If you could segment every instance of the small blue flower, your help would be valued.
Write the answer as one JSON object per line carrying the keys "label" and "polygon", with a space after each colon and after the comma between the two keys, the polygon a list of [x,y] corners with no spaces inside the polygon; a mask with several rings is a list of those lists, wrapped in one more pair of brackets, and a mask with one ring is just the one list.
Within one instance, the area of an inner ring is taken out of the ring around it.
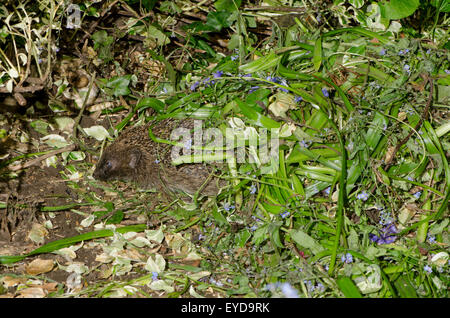
{"label": "small blue flower", "polygon": [[365,201],[369,198],[369,193],[368,193],[364,190],[356,196],[357,199]]}
{"label": "small blue flower", "polygon": [[307,140],[302,140],[300,141],[299,142],[300,146],[304,148],[308,148],[311,142]]}
{"label": "small blue flower", "polygon": [[430,274],[432,273],[432,269],[429,265],[425,265],[423,269],[425,269],[423,270]]}
{"label": "small blue flower", "polygon": [[315,289],[315,287],[313,283],[309,280],[304,280],[304,282],[306,285],[308,292],[310,292],[310,293],[314,291]]}
{"label": "small blue flower", "polygon": [[296,101],[294,102],[298,102],[297,103],[302,101],[304,99],[300,96],[296,96],[294,100]]}
{"label": "small blue flower", "polygon": [[235,209],[235,206],[230,204],[231,203],[226,202],[224,205],[224,209],[227,211],[231,211],[231,210]]}
{"label": "small blue flower", "polygon": [[155,162],[157,164],[161,163],[160,162],[160,160],[159,159],[155,159],[154,163]]}
{"label": "small blue flower", "polygon": [[406,63],[403,67],[403,68],[408,74],[412,71],[410,71],[410,66],[407,64]]}
{"label": "small blue flower", "polygon": [[450,70],[446,69],[443,71],[447,74],[450,74]]}
{"label": "small blue flower", "polygon": [[324,191],[326,194],[327,195],[331,194],[330,193],[331,187],[329,187],[324,190]]}
{"label": "small blue flower", "polygon": [[427,237],[427,241],[431,244],[435,243],[436,241],[436,237],[433,235],[428,234]]}
{"label": "small blue flower", "polygon": [[382,57],[383,56],[386,54],[386,50],[383,48],[382,48],[379,53]]}
{"label": "small blue flower", "polygon": [[257,188],[253,183],[250,188],[250,194],[255,194],[257,190]]}
{"label": "small blue flower", "polygon": [[281,213],[280,214],[281,218],[283,218],[283,219],[289,216],[290,214],[290,212],[289,211],[285,211]]}
{"label": "small blue flower", "polygon": [[353,261],[353,257],[350,253],[346,253],[341,256],[341,261],[348,264],[348,263],[352,263]]}
{"label": "small blue flower", "polygon": [[230,57],[232,61],[234,61],[238,59],[239,57],[239,55],[233,55]]}
{"label": "small blue flower", "polygon": [[414,194],[412,195],[417,199],[419,199],[421,195],[421,191],[419,191]]}
{"label": "small blue flower", "polygon": [[323,90],[322,91],[323,95],[327,98],[329,97],[329,93],[325,87],[321,89]]}
{"label": "small blue flower", "polygon": [[319,293],[321,293],[325,291],[325,287],[322,283],[318,282],[320,283],[317,283],[316,289],[317,289]]}
{"label": "small blue flower", "polygon": [[154,281],[158,279],[158,273],[156,272],[152,272],[152,280]]}

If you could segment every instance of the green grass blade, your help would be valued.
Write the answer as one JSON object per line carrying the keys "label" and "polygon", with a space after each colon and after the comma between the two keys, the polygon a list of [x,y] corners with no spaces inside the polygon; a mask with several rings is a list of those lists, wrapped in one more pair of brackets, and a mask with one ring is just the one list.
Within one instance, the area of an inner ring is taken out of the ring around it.
{"label": "green grass blade", "polygon": [[359,290],[353,282],[349,277],[341,277],[337,279],[337,284],[339,288],[345,296],[345,297],[350,298],[362,298],[362,296]]}
{"label": "green grass blade", "polygon": [[316,41],[315,43],[313,57],[312,61],[313,61],[314,70],[317,71],[319,70],[322,63],[322,37],[319,37]]}
{"label": "green grass blade", "polygon": [[146,229],[147,225],[143,224],[134,225],[118,228],[114,230],[106,229],[95,231],[90,232],[82,234],[76,236],[55,241],[46,244],[34,250],[29,253],[23,255],[11,256],[0,256],[0,264],[11,264],[24,259],[29,256],[45,253],[49,253],[62,248],[67,247],[79,242],[92,239],[106,237],[114,235],[114,231],[119,233],[134,232],[140,232]]}

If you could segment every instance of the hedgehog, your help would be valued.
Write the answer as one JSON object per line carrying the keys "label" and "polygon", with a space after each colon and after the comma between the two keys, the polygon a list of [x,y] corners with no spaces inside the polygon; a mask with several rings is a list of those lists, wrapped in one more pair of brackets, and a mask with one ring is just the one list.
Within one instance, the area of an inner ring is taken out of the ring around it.
{"label": "hedgehog", "polygon": [[96,166],[93,177],[98,180],[104,181],[119,180],[136,183],[140,187],[148,189],[155,188],[159,191],[170,192],[183,192],[193,196],[199,189],[199,194],[209,196],[216,196],[223,181],[213,176],[215,166],[202,163],[186,163],[176,166],[172,164],[172,145],[167,143],[154,141],[149,135],[149,128],[155,137],[165,140],[170,140],[171,132],[176,128],[186,128],[192,132],[194,125],[194,119],[179,120],[175,119],[164,119],[157,122],[151,122],[144,125],[131,127],[122,132],[116,140],[106,148]]}

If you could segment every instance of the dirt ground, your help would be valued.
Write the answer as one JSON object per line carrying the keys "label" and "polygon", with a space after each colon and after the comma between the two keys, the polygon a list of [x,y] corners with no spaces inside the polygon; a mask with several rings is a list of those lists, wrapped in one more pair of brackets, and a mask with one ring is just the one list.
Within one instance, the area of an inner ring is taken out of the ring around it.
{"label": "dirt ground", "polygon": [[[89,226],[80,226],[81,221],[94,212],[105,209],[98,206],[103,202],[114,202],[116,206],[125,210],[125,216],[118,226],[145,223],[152,225],[145,213],[136,212],[135,208],[142,205],[142,201],[136,199],[133,204],[125,203],[132,198],[145,196],[145,207],[153,207],[160,202],[159,196],[138,193],[132,185],[116,182],[119,190],[115,193],[105,190],[109,185],[95,180],[91,177],[95,163],[99,159],[95,154],[86,156],[84,160],[63,162],[59,153],[56,166],[47,166],[45,160],[37,160],[33,158],[27,158],[22,163],[35,160],[35,165],[16,171],[16,175],[11,174],[10,170],[3,168],[0,183],[0,200],[3,204],[0,210],[0,255],[19,255],[27,253],[49,242],[71,237],[95,230],[94,225],[102,221],[99,217]],[[3,284],[7,289],[0,293],[0,297],[32,297],[66,291],[68,282],[70,283],[70,272],[63,270],[64,266],[68,266],[73,262],[84,265],[91,270],[83,278],[78,290],[92,285],[101,284],[113,280],[112,275],[105,280],[104,270],[110,265],[95,260],[102,251],[102,246],[85,244],[76,253],[76,257],[72,259],[53,253],[49,253],[32,256],[11,265],[0,265],[0,274]],[[47,150],[38,139],[44,136],[20,120],[14,120],[12,113],[5,113],[4,118],[8,117],[7,121],[14,124],[0,127],[16,134],[11,134],[2,140],[0,149],[3,161],[15,157],[21,153],[30,153]],[[42,261],[52,260],[51,270],[38,271],[39,282],[37,295],[17,291],[19,286],[27,285],[29,290],[34,285],[27,280],[34,273],[29,265],[36,260]],[[67,165],[74,165],[80,174],[79,180],[68,179]],[[22,143],[16,138],[23,127],[27,128],[26,132],[30,137],[29,142]],[[83,142],[99,152],[101,143],[87,137]],[[44,207],[60,207],[68,205],[73,206],[49,213]],[[96,123],[89,117],[82,121],[82,125],[91,125]],[[130,280],[136,273],[122,275],[120,279]],[[51,131],[57,135],[61,131]],[[16,161],[8,167],[17,165]],[[148,294],[152,291],[147,289]]]}

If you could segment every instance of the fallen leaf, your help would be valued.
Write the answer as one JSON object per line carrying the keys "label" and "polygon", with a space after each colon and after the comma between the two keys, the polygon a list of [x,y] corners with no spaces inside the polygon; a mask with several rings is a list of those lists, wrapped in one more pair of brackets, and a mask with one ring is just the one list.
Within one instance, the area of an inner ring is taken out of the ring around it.
{"label": "fallen leaf", "polygon": [[27,279],[24,277],[20,277],[4,276],[0,281],[2,282],[3,286],[7,288],[16,286],[20,284],[24,284],[25,283]]}
{"label": "fallen leaf", "polygon": [[53,260],[35,259],[26,267],[26,272],[31,275],[36,275],[48,272],[52,270],[54,266],[54,262]]}
{"label": "fallen leaf", "polygon": [[29,288],[21,289],[18,294],[17,298],[42,298],[46,296],[48,294],[47,293],[43,288],[37,287],[31,287]]}

